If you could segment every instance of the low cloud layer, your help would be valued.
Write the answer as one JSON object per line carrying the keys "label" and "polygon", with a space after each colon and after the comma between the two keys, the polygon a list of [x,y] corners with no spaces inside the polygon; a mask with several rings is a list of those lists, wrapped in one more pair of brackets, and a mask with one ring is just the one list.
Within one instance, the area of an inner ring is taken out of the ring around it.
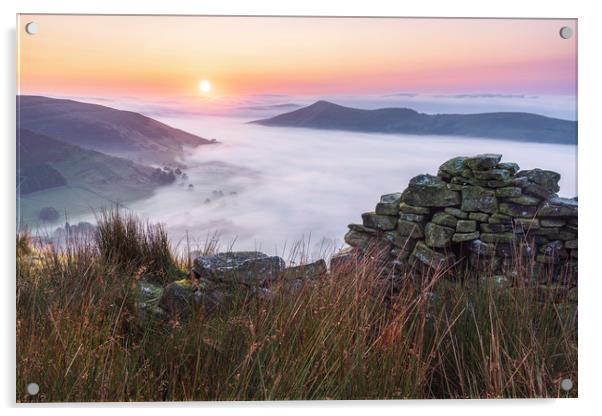
{"label": "low cloud layer", "polygon": [[217,138],[222,144],[199,148],[189,155],[188,182],[174,185],[160,190],[151,198],[131,205],[132,209],[154,221],[165,222],[175,242],[185,243],[186,238],[200,245],[217,232],[223,247],[233,245],[233,249],[260,249],[269,253],[281,253],[295,242],[304,239],[315,257],[326,247],[340,246],[348,223],[359,222],[361,213],[372,210],[381,194],[402,191],[413,176],[422,173],[435,173],[442,162],[454,156],[491,152],[504,154],[504,160],[517,162],[525,169],[537,167],[558,171],[562,175],[560,195],[576,196],[576,146],[571,146],[448,137],[406,136],[266,127],[246,124],[246,119],[216,117],[162,119],[169,124],[200,135]]}

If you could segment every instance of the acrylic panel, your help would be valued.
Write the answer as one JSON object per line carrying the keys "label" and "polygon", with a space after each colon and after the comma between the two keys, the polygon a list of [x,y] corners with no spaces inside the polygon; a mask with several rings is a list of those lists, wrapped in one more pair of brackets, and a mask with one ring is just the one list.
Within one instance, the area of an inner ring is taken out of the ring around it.
{"label": "acrylic panel", "polygon": [[514,398],[577,397],[577,275],[578,249],[577,148],[577,21],[573,19],[458,19],[452,18],[55,15],[24,14],[17,18],[17,293],[17,402],[36,402]]}

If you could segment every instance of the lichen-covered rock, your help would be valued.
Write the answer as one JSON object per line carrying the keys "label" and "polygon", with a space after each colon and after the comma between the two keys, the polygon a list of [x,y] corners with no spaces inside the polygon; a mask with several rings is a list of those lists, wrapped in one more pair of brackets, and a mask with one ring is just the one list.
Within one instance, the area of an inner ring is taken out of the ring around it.
{"label": "lichen-covered rock", "polygon": [[375,213],[379,215],[394,216],[398,214],[399,207],[398,209],[399,204],[390,203],[386,203],[378,202],[375,208]]}
{"label": "lichen-covered rock", "polygon": [[578,204],[575,200],[567,198],[553,197],[549,201],[545,201],[539,211],[539,215],[543,217],[558,217],[562,216],[571,217],[576,217],[578,214]]}
{"label": "lichen-covered rock", "polygon": [[349,244],[350,246],[355,247],[362,248],[367,246],[373,237],[372,235],[366,233],[353,230],[350,230],[345,234],[344,239],[345,243]]}
{"label": "lichen-covered rock", "polygon": [[553,196],[554,194],[553,192],[537,184],[533,183],[529,183],[522,188],[523,194],[531,195],[537,197],[541,199],[547,199]]}
{"label": "lichen-covered rock", "polygon": [[397,193],[393,193],[382,195],[379,202],[383,203],[390,203],[399,205],[401,201],[401,197],[402,193],[400,192],[395,192]]}
{"label": "lichen-covered rock", "polygon": [[416,222],[421,223],[425,221],[426,216],[424,215],[413,214],[405,213],[400,213],[398,218],[407,221]]}
{"label": "lichen-covered rock", "polygon": [[[514,267],[515,256],[539,259],[536,268],[560,272],[559,264],[576,263],[578,223],[577,218],[577,199],[559,198],[556,194],[560,177],[557,173],[538,169],[520,172],[517,164],[500,161],[501,155],[485,154],[473,157],[455,157],[443,163],[438,170],[438,176],[420,175],[413,178],[404,192],[390,198],[382,197],[374,215],[384,215],[397,219],[396,230],[385,230],[374,221],[350,229],[359,233],[353,240],[359,244],[366,239],[384,243],[385,273],[403,273],[403,264],[419,267],[448,261],[452,253],[461,254],[462,267],[483,267],[490,272]],[[559,257],[563,262],[557,263],[551,257]],[[391,206],[401,199],[397,209]],[[566,266],[575,274],[577,269]],[[389,222],[384,228],[391,228]]]}
{"label": "lichen-covered rock", "polygon": [[500,162],[502,155],[498,154],[481,154],[477,156],[466,158],[463,164],[472,170],[485,170],[492,169]]}
{"label": "lichen-covered rock", "polygon": [[395,229],[397,224],[397,216],[379,215],[373,212],[369,212],[362,214],[363,225],[370,228],[383,231],[386,231]]}
{"label": "lichen-covered rock", "polygon": [[499,204],[499,211],[500,213],[508,215],[512,217],[528,217],[526,218],[534,217],[537,211],[537,207],[533,206],[528,206],[509,203],[504,202]]}
{"label": "lichen-covered rock", "polygon": [[426,225],[425,230],[425,242],[429,247],[436,248],[445,248],[450,246],[452,237],[456,230],[453,228],[442,226],[431,222]]}
{"label": "lichen-covered rock", "polygon": [[428,175],[418,175],[410,180],[409,186],[402,194],[402,201],[410,205],[422,207],[440,207],[455,206],[460,204],[460,197],[459,193],[448,189],[446,182],[436,176]]}
{"label": "lichen-covered rock", "polygon": [[483,242],[490,243],[510,243],[514,241],[515,237],[514,233],[510,232],[504,232],[500,233],[481,233],[480,238]]}
{"label": "lichen-covered rock", "polygon": [[477,222],[474,220],[458,220],[456,226],[456,231],[459,233],[471,233],[476,231],[477,227]]}
{"label": "lichen-covered rock", "polygon": [[455,228],[458,221],[458,219],[454,216],[445,212],[439,212],[435,214],[434,214],[431,221],[436,224],[445,226]]}
{"label": "lichen-covered rock", "polygon": [[540,224],[539,219],[535,218],[515,218],[514,221],[516,232],[528,232],[532,230],[540,229]]}
{"label": "lichen-covered rock", "polygon": [[451,207],[444,208],[444,212],[454,216],[457,218],[462,219],[467,219],[469,215],[469,214],[465,212],[460,209]]}
{"label": "lichen-covered rock", "polygon": [[413,240],[407,236],[399,234],[399,231],[389,231],[384,233],[383,238],[390,243],[395,247],[405,249],[409,249],[409,247],[413,245]]}
{"label": "lichen-covered rock", "polygon": [[496,167],[500,169],[504,169],[509,171],[513,174],[516,174],[520,169],[519,165],[515,163],[511,162],[501,162],[496,165]]}
{"label": "lichen-covered rock", "polygon": [[[203,256],[199,257],[194,260],[193,270],[197,276],[212,280],[235,282],[252,285],[258,285],[277,280],[285,267],[284,259],[276,256],[267,256],[266,254],[258,252],[226,252],[217,254],[210,256]],[[356,233],[353,230],[349,233]]]}
{"label": "lichen-covered rock", "polygon": [[452,237],[452,242],[458,243],[465,242],[478,239],[480,235],[481,234],[477,231],[473,232],[465,233],[455,233]]}
{"label": "lichen-covered rock", "polygon": [[474,186],[468,186],[462,189],[462,204],[461,209],[464,211],[472,211],[488,213],[495,213],[498,208],[497,200],[495,195],[495,191],[480,187]]}
{"label": "lichen-covered rock", "polygon": [[488,222],[490,217],[488,214],[477,212],[472,212],[468,214],[468,219],[473,220],[480,222]]}
{"label": "lichen-covered rock", "polygon": [[415,214],[422,215],[426,215],[430,213],[430,209],[426,207],[419,207],[410,205],[402,202],[399,206],[399,209],[400,213]]}
{"label": "lichen-covered rock", "polygon": [[382,195],[380,201],[376,206],[375,210],[376,214],[383,215],[392,215],[394,216],[398,214],[400,201],[401,201],[401,193],[393,193],[391,194]]}
{"label": "lichen-covered rock", "polygon": [[438,175],[441,176],[446,176],[451,177],[456,176],[461,174],[465,167],[464,163],[467,157],[463,157],[455,157],[449,160],[442,164],[439,168]]}
{"label": "lichen-covered rock", "polygon": [[451,253],[444,254],[432,249],[422,242],[418,242],[415,247],[412,253],[412,258],[424,265],[435,269],[450,266],[455,260],[455,256]]}
{"label": "lichen-covered rock", "polygon": [[508,202],[521,205],[532,206],[537,206],[541,202],[539,198],[527,195],[520,195],[522,196],[507,198],[506,201]]}
{"label": "lichen-covered rock", "polygon": [[506,181],[510,179],[511,175],[510,171],[503,169],[497,169],[493,168],[495,169],[480,171],[473,171],[474,177],[479,180],[483,180]]}
{"label": "lichen-covered rock", "polygon": [[358,232],[372,235],[376,235],[378,233],[375,229],[367,227],[363,225],[359,224],[349,224],[348,227],[350,230]]}
{"label": "lichen-covered rock", "polygon": [[521,196],[523,190],[519,187],[501,187],[503,188],[499,188],[495,189],[495,195],[498,197],[502,198],[517,197]]}
{"label": "lichen-covered rock", "polygon": [[488,222],[493,224],[497,223],[508,224],[512,224],[512,217],[509,215],[497,213],[496,213],[491,215],[491,216],[488,220]]}
{"label": "lichen-covered rock", "polygon": [[419,239],[424,238],[424,230],[422,224],[410,221],[399,219],[397,229],[400,235],[405,236],[410,238]]}
{"label": "lichen-covered rock", "polygon": [[539,169],[537,167],[536,169],[520,171],[516,174],[519,177],[527,177],[530,181],[535,183],[552,192],[559,192],[559,187],[558,183],[560,179],[560,174],[552,171]]}
{"label": "lichen-covered rock", "polygon": [[512,231],[513,228],[511,224],[493,223],[481,223],[480,226],[480,231],[484,233],[496,233],[503,232]]}

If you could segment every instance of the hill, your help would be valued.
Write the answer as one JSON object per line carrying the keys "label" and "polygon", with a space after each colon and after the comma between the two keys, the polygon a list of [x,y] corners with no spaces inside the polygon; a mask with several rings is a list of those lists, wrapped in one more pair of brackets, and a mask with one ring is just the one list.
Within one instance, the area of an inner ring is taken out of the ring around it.
{"label": "hill", "polygon": [[155,188],[166,183],[165,175],[161,169],[140,165],[130,160],[108,155],[63,142],[61,140],[20,128],[17,132],[17,193],[24,218],[29,222],[33,220],[40,209],[49,206],[61,211],[78,205],[86,209],[114,203],[128,201],[150,195]]}
{"label": "hill", "polygon": [[299,127],[360,132],[430,135],[450,135],[564,144],[577,144],[577,122],[552,118],[530,113],[514,112],[505,112],[470,114],[440,114],[430,115],[406,108],[387,108],[368,110],[346,107],[326,101],[319,101],[311,105],[270,118],[254,121],[252,123],[268,126]]}
{"label": "hill", "polygon": [[91,104],[65,99],[57,99],[40,96],[23,96],[17,96],[17,118],[18,126],[40,134],[58,138],[63,142],[113,155],[126,157],[144,164],[166,164],[174,163],[185,148],[213,143],[213,141],[182,131],[135,112],[119,110],[101,105]]}

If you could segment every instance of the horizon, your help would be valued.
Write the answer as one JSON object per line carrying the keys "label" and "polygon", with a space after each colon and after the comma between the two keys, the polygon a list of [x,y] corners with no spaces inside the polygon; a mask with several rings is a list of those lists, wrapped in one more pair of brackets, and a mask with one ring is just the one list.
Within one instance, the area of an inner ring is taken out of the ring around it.
{"label": "horizon", "polygon": [[[576,29],[576,21],[569,19],[502,19],[314,18],[139,16],[79,16],[22,14],[18,18],[20,27],[34,20],[40,29],[38,35],[19,35],[18,62],[19,94],[114,102],[140,101],[159,104],[157,108],[176,108],[181,112],[218,114],[234,110],[238,107],[278,103],[292,97],[306,105],[309,99],[335,101],[333,97],[356,97],[384,101],[456,100],[493,102],[503,108],[512,100],[511,107],[537,108],[541,101],[554,101],[546,106],[557,110],[559,102],[564,103],[565,118],[575,119],[576,75],[576,37],[566,40],[557,35],[559,27],[567,25]],[[155,30],[159,23],[164,30]]]}
{"label": "horizon", "polygon": [[[284,102],[287,98],[294,99],[299,97],[280,94],[276,95],[266,94],[268,101],[249,103],[234,101],[216,109],[190,109],[178,102],[140,102],[133,97],[119,98],[70,96],[43,94],[17,94],[17,96],[37,96],[60,100],[70,100],[88,104],[100,105],[118,110],[138,112],[149,117],[185,117],[194,115],[215,116],[231,116],[251,119],[253,114],[259,119],[292,112],[322,102],[353,109],[369,110],[390,109],[407,109],[426,114],[475,114],[498,113],[525,113],[577,122],[576,100],[572,97],[553,96],[548,97],[513,94],[484,93],[466,94],[440,94],[398,93],[396,94],[327,97],[307,96],[302,98],[303,104]],[[545,101],[521,107],[516,101]],[[437,106],[437,100],[443,108],[449,107],[449,111],[433,111]],[[389,98],[402,97],[401,101],[388,102]],[[467,105],[468,111],[461,110],[463,104]]]}

